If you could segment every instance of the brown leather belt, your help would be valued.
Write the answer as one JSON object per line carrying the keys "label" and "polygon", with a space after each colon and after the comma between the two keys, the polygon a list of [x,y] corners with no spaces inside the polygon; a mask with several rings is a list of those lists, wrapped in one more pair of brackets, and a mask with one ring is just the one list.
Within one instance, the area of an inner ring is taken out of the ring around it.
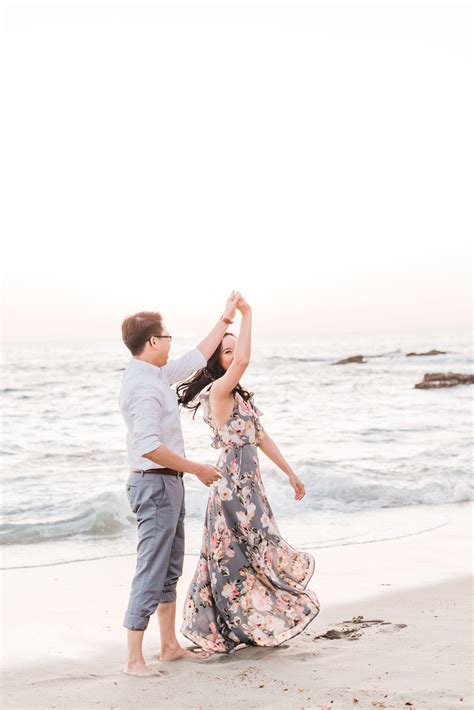
{"label": "brown leather belt", "polygon": [[158,468],[143,470],[132,470],[132,473],[149,473],[165,475],[171,475],[177,477],[183,477],[183,472],[180,472],[173,469],[162,467],[164,468]]}

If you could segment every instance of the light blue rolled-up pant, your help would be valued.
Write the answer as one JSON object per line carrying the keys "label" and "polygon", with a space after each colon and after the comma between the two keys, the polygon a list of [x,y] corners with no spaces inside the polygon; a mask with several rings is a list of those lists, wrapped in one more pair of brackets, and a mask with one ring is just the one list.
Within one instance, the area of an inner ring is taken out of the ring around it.
{"label": "light blue rolled-up pant", "polygon": [[131,508],[137,519],[138,529],[137,562],[128,605],[123,624],[126,628],[134,630],[143,630],[147,628],[150,616],[155,612],[160,602],[171,602],[176,600],[176,589],[178,578],[182,575],[185,545],[184,526],[185,509],[183,477],[141,472],[131,473],[126,485],[127,495]]}

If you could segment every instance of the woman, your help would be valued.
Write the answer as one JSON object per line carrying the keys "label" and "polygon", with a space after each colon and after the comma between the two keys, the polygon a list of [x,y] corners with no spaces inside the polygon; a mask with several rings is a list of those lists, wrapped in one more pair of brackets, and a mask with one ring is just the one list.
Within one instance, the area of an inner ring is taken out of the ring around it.
{"label": "woman", "polygon": [[319,613],[319,603],[315,593],[305,589],[314,571],[314,558],[309,553],[296,551],[282,539],[264,490],[259,468],[258,447],[287,475],[298,502],[306,495],[304,487],[260,423],[260,412],[253,400],[253,395],[241,386],[240,380],[249,365],[251,350],[251,309],[242,296],[236,305],[242,316],[239,338],[227,333],[205,368],[178,387],[179,403],[195,412],[202,405],[204,419],[213,430],[213,447],[220,449],[218,464],[222,478],[211,487],[204,527],[200,559],[186,598],[181,633],[206,651],[231,652],[249,645],[276,646],[299,634]]}

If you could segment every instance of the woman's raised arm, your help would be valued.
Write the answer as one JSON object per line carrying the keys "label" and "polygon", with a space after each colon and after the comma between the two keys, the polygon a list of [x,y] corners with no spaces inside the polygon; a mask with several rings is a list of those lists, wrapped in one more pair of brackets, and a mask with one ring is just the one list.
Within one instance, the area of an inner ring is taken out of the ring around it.
{"label": "woman's raised arm", "polygon": [[249,365],[251,353],[251,337],[252,315],[251,309],[242,296],[235,306],[242,314],[241,325],[235,348],[233,360],[224,375],[215,381],[212,386],[210,395],[211,407],[213,407],[213,402],[225,400],[232,396],[232,392],[240,380]]}

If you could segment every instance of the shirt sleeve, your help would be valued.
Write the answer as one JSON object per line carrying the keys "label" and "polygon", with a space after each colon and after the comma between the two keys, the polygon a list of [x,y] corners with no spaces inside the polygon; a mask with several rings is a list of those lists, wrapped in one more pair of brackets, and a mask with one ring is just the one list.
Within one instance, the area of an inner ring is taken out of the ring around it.
{"label": "shirt sleeve", "polygon": [[162,444],[161,437],[161,427],[162,405],[159,400],[158,394],[148,389],[137,389],[132,393],[129,403],[129,411],[132,421],[133,433],[133,437],[136,453],[140,456],[150,453],[156,449]]}
{"label": "shirt sleeve", "polygon": [[165,374],[170,385],[185,379],[189,377],[197,370],[204,367],[207,363],[206,359],[199,349],[195,348],[176,360],[173,360],[161,368]]}

